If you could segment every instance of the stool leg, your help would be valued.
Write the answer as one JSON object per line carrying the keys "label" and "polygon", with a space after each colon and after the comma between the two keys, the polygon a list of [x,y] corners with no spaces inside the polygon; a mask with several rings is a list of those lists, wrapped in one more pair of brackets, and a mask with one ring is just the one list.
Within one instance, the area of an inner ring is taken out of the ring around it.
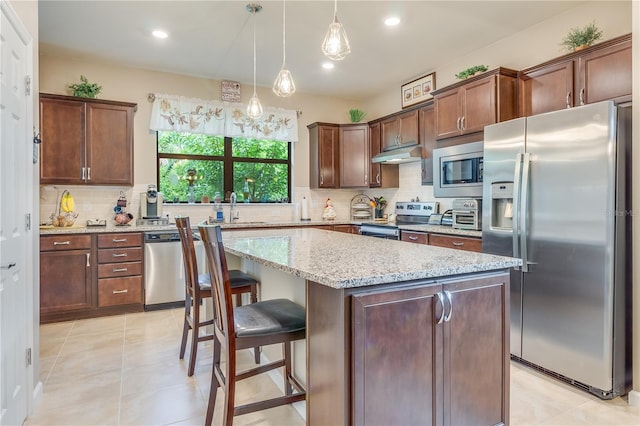
{"label": "stool leg", "polygon": [[235,407],[236,370],[236,365],[237,361],[235,349],[231,350],[227,348],[226,352],[228,358],[226,363],[225,392],[224,410],[223,421],[223,425],[228,426],[232,426],[234,417]]}
{"label": "stool leg", "polygon": [[293,394],[292,386],[290,381],[291,373],[291,342],[283,342],[284,362],[284,386],[285,394],[288,396]]}
{"label": "stool leg", "polygon": [[185,308],[183,328],[179,358],[179,359],[183,359],[185,354],[188,336],[188,334],[190,327],[188,319],[190,312],[190,308],[191,300],[190,296],[186,293],[185,300]]}
{"label": "stool leg", "polygon": [[193,307],[193,311],[192,320],[193,324],[192,329],[191,352],[190,354],[188,372],[188,377],[193,376],[195,369],[196,358],[200,325],[200,321],[199,302],[194,300]]}
{"label": "stool leg", "polygon": [[[257,287],[256,285],[252,285],[250,295],[251,303],[256,303],[257,301]],[[254,360],[256,364],[260,364],[260,348],[261,347],[258,346],[254,347]]]}
{"label": "stool leg", "polygon": [[221,347],[220,343],[214,336],[213,343],[213,365],[210,389],[210,392],[205,421],[205,426],[211,426],[213,417],[217,393],[217,391],[220,386],[220,384],[215,373],[217,369],[220,365],[220,361]]}

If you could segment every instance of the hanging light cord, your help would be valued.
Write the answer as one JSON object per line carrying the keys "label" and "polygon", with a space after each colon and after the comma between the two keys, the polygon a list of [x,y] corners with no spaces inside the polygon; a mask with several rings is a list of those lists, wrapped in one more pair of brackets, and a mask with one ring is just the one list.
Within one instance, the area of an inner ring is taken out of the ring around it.
{"label": "hanging light cord", "polygon": [[334,5],[334,21],[337,21],[337,0],[335,0]]}
{"label": "hanging light cord", "polygon": [[253,82],[254,88],[253,95],[256,96],[256,17],[255,19],[256,10],[254,6],[253,13],[253,46]]}
{"label": "hanging light cord", "polygon": [[286,41],[285,43],[286,35],[286,28],[285,30],[286,22],[286,0],[283,0],[283,67],[285,66],[286,60]]}

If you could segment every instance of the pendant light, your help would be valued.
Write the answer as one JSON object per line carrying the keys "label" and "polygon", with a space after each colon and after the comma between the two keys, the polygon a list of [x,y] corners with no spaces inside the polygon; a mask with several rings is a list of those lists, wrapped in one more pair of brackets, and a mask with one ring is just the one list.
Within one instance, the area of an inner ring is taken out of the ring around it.
{"label": "pendant light", "polygon": [[337,0],[335,0],[334,7],[334,17],[333,21],[330,25],[322,45],[322,51],[329,59],[336,60],[343,60],[351,51],[347,36],[343,26],[338,20],[337,15]]}
{"label": "pendant light", "polygon": [[290,97],[296,90],[291,73],[286,66],[286,34],[285,30],[286,24],[286,0],[283,0],[283,60],[282,67],[275,80],[273,87],[273,92],[280,97]]}
{"label": "pendant light", "polygon": [[258,4],[247,4],[247,10],[253,14],[254,27],[253,32],[253,95],[249,101],[246,112],[248,116],[252,119],[256,120],[260,118],[263,114],[263,109],[259,99],[258,100],[256,89],[256,21],[255,14],[261,10],[262,6]]}

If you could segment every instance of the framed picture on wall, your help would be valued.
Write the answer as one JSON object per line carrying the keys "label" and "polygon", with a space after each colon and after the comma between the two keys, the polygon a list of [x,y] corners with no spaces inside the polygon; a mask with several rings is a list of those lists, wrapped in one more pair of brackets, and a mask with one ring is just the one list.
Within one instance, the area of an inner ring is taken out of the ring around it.
{"label": "framed picture on wall", "polygon": [[402,108],[405,108],[428,100],[432,98],[431,92],[435,90],[435,72],[405,84],[401,86]]}

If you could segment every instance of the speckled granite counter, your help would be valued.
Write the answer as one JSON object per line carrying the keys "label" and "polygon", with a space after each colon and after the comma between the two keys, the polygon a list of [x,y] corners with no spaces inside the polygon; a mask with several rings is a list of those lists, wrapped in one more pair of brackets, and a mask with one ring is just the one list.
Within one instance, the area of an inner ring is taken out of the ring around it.
{"label": "speckled granite counter", "polygon": [[373,238],[314,229],[296,229],[258,230],[241,230],[223,233],[225,248],[227,252],[299,277],[334,288],[350,288],[436,277],[440,277],[503,269],[521,265],[520,260],[511,258],[383,239]]}

